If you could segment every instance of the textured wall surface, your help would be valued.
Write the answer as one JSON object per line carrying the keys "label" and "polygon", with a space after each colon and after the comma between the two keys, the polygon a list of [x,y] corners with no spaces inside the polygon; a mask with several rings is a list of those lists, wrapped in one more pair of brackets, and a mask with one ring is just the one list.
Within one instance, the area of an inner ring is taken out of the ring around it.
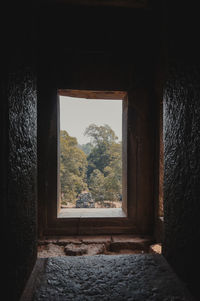
{"label": "textured wall surface", "polygon": [[197,4],[189,5],[184,0],[181,4],[177,2],[166,1],[167,15],[167,42],[168,72],[166,84],[164,91],[164,153],[165,157],[164,168],[164,240],[163,251],[164,255],[170,263],[175,271],[188,285],[195,296],[200,300],[199,283],[198,276],[200,265],[199,251],[197,246],[199,242],[200,232],[200,141],[200,55],[200,47],[198,39],[199,29],[199,22]]}
{"label": "textured wall surface", "polygon": [[14,301],[19,300],[19,297],[31,272],[36,259],[37,246],[36,242],[37,236],[37,212],[36,208],[37,196],[37,111],[35,59],[35,34],[34,23],[35,13],[31,2],[27,3],[21,2],[4,3],[2,14],[3,24],[2,29],[4,33],[1,37],[3,54],[0,58],[2,64],[0,73],[3,79],[0,96],[3,109],[0,114],[3,121],[3,137],[1,147],[0,165],[3,177],[1,193],[1,198],[3,194],[3,202],[0,202],[3,209],[3,227],[4,235],[2,241],[4,254],[3,261],[6,265],[6,274],[2,273],[4,282],[2,296],[4,300]]}
{"label": "textured wall surface", "polygon": [[171,64],[164,96],[164,153],[165,157],[164,170],[164,206],[165,234],[163,250],[165,256],[172,265],[175,270],[189,285],[194,291],[198,281],[196,277],[199,267],[200,262],[197,247],[200,235],[200,203],[199,199],[200,195],[200,69],[192,64],[176,63]]}
{"label": "textured wall surface", "polygon": [[7,231],[8,261],[9,283],[12,284],[12,289],[8,292],[9,300],[17,300],[33,266],[36,258],[36,195],[37,155],[37,143],[36,136],[37,126],[36,86],[34,76],[30,71],[23,69],[23,70],[15,72],[9,76],[7,100],[8,100],[8,152],[7,156],[8,160],[7,175]]}

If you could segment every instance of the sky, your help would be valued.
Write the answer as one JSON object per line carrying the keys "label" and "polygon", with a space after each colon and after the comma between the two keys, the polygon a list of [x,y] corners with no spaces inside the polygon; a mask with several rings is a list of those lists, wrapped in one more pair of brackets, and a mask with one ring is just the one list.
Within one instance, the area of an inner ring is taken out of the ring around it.
{"label": "sky", "polygon": [[114,131],[120,142],[122,138],[122,100],[108,100],[92,99],[76,98],[72,97],[60,96],[60,129],[67,131],[69,135],[77,138],[79,144],[84,144],[90,141],[89,137],[83,135],[86,128],[92,123],[100,125],[108,124]]}

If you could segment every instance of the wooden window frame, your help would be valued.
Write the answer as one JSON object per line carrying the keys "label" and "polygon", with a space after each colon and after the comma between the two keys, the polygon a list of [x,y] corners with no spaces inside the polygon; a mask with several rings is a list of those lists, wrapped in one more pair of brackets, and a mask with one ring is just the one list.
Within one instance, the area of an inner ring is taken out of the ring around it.
{"label": "wooden window frame", "polygon": [[[51,112],[51,117],[49,121],[49,127],[48,144],[43,152],[43,156],[47,162],[44,174],[44,182],[38,184],[43,186],[43,197],[41,193],[39,198],[43,198],[40,205],[41,219],[39,223],[40,236],[58,236],[81,235],[120,234],[151,234],[153,227],[153,209],[154,197],[153,193],[154,175],[154,149],[153,122],[148,118],[152,115],[150,114],[147,94],[139,93],[138,95],[125,91],[101,91],[54,89],[51,94],[51,101],[52,105]],[[126,213],[126,217],[116,217],[62,218],[58,217],[57,212],[59,210],[58,193],[59,181],[58,158],[59,150],[58,137],[59,133],[58,120],[60,120],[58,102],[59,98],[58,94],[61,95],[96,98],[111,99],[123,99],[123,167],[123,209]]]}
{"label": "wooden window frame", "polygon": [[[86,211],[83,218],[94,218],[95,216],[98,218],[112,218],[113,216],[118,217],[127,217],[127,188],[126,190],[127,184],[127,159],[126,161],[127,155],[127,119],[125,107],[127,107],[128,98],[127,97],[127,93],[122,91],[97,91],[79,90],[59,89],[58,92],[58,96],[65,96],[78,98],[89,99],[93,99],[116,100],[122,100],[122,208],[118,209],[119,208],[109,210],[108,208],[103,208],[105,209],[100,211],[98,209],[94,210],[86,209]],[[58,136],[58,161],[57,165],[58,171],[58,185],[57,195],[58,193],[57,200],[57,214],[58,218],[73,218],[73,216],[68,215],[65,217],[59,216],[60,212],[62,211],[61,207],[60,190],[59,192],[60,182],[60,172],[59,174],[60,166],[59,162],[60,154],[60,148],[59,150],[60,142],[59,136],[60,130],[60,103],[58,99],[58,108],[57,106],[58,116],[57,125],[58,133],[57,138]],[[77,207],[75,212],[81,211]],[[78,223],[78,218],[82,218],[77,216],[77,221]]]}

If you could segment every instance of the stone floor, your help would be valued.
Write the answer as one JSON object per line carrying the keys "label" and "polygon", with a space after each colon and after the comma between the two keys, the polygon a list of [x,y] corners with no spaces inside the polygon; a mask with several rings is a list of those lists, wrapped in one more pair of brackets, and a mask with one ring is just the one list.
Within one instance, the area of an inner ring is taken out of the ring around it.
{"label": "stone floor", "polygon": [[156,254],[140,254],[136,255],[107,255],[85,256],[70,256],[51,258],[43,258],[38,259],[36,267],[28,284],[21,301],[66,301],[70,300],[85,301],[108,300],[123,301],[188,301],[193,300],[184,286],[178,279],[169,266],[162,255]]}

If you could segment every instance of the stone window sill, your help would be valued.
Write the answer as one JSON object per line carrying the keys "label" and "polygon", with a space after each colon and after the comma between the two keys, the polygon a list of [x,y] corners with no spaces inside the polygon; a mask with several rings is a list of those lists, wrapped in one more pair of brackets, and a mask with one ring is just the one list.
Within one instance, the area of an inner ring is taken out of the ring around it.
{"label": "stone window sill", "polygon": [[58,214],[58,218],[104,218],[122,217],[120,218],[126,217],[126,215],[122,208],[97,208],[99,209],[93,208],[64,208],[63,210],[62,208]]}

